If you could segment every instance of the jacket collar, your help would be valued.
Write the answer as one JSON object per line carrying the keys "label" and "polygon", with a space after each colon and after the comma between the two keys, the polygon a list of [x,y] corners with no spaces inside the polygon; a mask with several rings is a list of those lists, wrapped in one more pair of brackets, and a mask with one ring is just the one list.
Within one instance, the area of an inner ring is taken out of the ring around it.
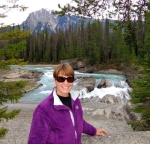
{"label": "jacket collar", "polygon": [[[54,101],[54,105],[63,105],[63,104],[60,100],[56,93],[56,87],[54,87],[53,92]],[[78,98],[79,95],[79,92],[74,90],[72,90],[70,91],[71,97],[74,101]]]}

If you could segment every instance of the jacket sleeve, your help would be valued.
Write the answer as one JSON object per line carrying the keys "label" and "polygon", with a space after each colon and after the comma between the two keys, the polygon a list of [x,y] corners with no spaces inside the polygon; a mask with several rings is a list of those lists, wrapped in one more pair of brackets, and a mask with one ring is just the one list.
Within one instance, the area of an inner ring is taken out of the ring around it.
{"label": "jacket sleeve", "polygon": [[48,136],[49,128],[48,123],[48,119],[44,111],[45,110],[43,110],[39,107],[37,107],[34,112],[31,125],[29,136],[28,140],[28,144],[46,144],[46,141]]}
{"label": "jacket sleeve", "polygon": [[84,120],[83,116],[83,112],[80,100],[79,99],[78,97],[78,104],[81,109],[81,115],[83,122],[83,129],[82,133],[84,133],[92,136],[96,135],[96,128]]}
{"label": "jacket sleeve", "polygon": [[83,121],[83,133],[93,136],[97,135],[96,134],[96,128],[84,120]]}

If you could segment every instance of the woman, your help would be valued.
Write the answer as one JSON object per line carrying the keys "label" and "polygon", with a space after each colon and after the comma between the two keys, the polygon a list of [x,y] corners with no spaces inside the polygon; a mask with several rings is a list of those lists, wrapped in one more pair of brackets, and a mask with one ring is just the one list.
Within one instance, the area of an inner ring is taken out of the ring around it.
{"label": "woman", "polygon": [[38,105],[34,112],[28,141],[28,144],[81,144],[81,137],[82,133],[84,133],[92,136],[96,135],[103,136],[107,133],[106,132],[105,130],[101,128],[97,129],[88,123],[83,119],[83,113],[80,101],[78,97],[80,96],[75,93],[71,92],[74,80],[74,72],[72,68],[69,64],[59,64],[54,70],[53,76],[54,78],[54,82],[56,86],[50,95]]}

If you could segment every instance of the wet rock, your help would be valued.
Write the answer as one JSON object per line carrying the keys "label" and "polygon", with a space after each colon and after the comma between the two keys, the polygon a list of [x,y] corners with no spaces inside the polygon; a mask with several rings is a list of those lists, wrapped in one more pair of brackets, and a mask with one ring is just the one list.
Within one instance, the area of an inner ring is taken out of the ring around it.
{"label": "wet rock", "polygon": [[97,87],[98,88],[102,88],[111,87],[112,85],[111,81],[107,80],[104,78],[102,78],[99,83]]}
{"label": "wet rock", "polygon": [[79,79],[78,78],[77,85],[80,86],[85,87],[89,92],[93,91],[95,86],[96,80],[94,77],[90,76],[88,77],[83,77]]}
{"label": "wet rock", "polygon": [[106,81],[105,78],[102,78],[100,82],[97,87],[97,88],[101,88],[104,87],[105,89],[106,85]]}

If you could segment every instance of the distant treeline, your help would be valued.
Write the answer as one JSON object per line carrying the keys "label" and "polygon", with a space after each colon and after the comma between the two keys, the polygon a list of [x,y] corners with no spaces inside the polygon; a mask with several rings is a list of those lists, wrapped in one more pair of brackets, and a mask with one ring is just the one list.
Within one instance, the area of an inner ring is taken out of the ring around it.
{"label": "distant treeline", "polygon": [[22,57],[27,61],[36,63],[45,62],[49,63],[54,62],[52,63],[58,62],[63,59],[68,59],[77,58],[81,59],[86,58],[90,64],[95,64],[106,63],[110,61],[117,62],[123,62],[127,63],[133,60],[137,57],[143,59],[144,57],[149,55],[149,49],[150,41],[148,41],[150,27],[147,22],[137,21],[128,21],[122,25],[122,23],[117,22],[114,24],[110,24],[108,19],[106,19],[105,23],[106,24],[102,25],[101,21],[97,20],[91,23],[89,22],[85,28],[83,20],[81,25],[76,25],[74,28],[70,25],[68,29],[64,31],[65,30],[58,31],[54,33],[50,34],[46,31],[40,32],[35,33],[37,34],[30,34],[27,40],[27,44],[23,54],[22,53]]}
{"label": "distant treeline", "polygon": [[[116,21],[116,23],[111,24],[107,18],[104,24],[100,20],[96,20],[93,22],[89,22],[85,28],[84,19],[80,25],[70,26],[65,30],[59,30],[50,34],[49,34],[47,30],[38,32],[33,34],[22,31],[18,32],[19,30],[19,25],[17,30],[13,30],[16,28],[12,28],[13,33],[9,31],[7,35],[7,40],[3,41],[1,40],[0,46],[0,50],[4,59],[6,60],[10,59],[14,57],[23,59],[26,61],[33,63],[56,63],[60,61],[60,60],[76,58],[81,59],[86,59],[90,65],[112,62],[119,63],[123,63],[127,64],[136,60],[143,61],[149,59],[150,51],[150,25],[149,14],[144,22],[141,20],[133,21],[129,20],[123,23]],[[19,32],[20,36],[13,38],[16,33],[16,36]],[[4,36],[2,28],[0,33]],[[19,46],[18,43],[22,43]],[[20,47],[20,49],[17,48]],[[17,53],[17,55],[14,54]]]}

